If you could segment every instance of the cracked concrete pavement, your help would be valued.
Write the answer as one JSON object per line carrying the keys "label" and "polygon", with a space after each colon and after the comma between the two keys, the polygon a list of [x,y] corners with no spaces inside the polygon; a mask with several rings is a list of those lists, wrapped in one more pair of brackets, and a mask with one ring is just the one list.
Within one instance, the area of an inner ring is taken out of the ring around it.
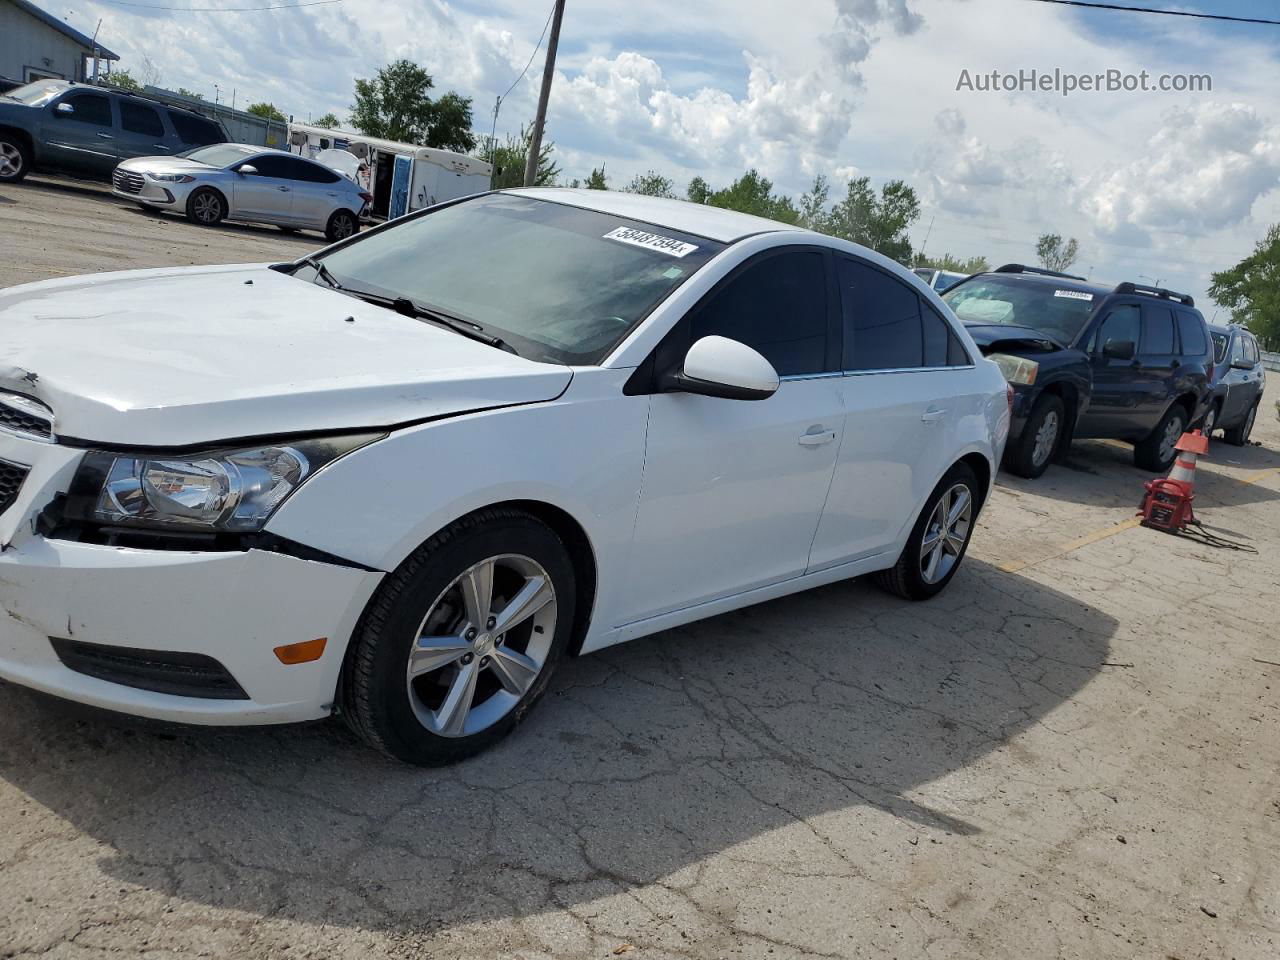
{"label": "cracked concrete pavement", "polygon": [[[1250,543],[1259,553],[1228,552],[1127,524],[1144,482],[1124,446],[1088,441],[1038,482],[1001,476],[963,569],[942,598],[912,606],[853,581],[739,611],[564,664],[546,700],[512,738],[485,756],[438,772],[396,766],[367,752],[337,723],[226,732],[143,723],[0,685],[0,957],[629,957],[1196,958],[1280,956],[1280,592],[1280,428],[1272,411],[1273,387],[1250,448],[1215,442],[1200,475],[1197,510],[1221,535]],[[79,192],[31,186],[1,190],[16,203],[0,206],[0,285],[64,271],[65,222],[45,211],[83,205],[110,227],[83,268],[294,256],[300,241],[261,232],[220,234],[153,218]],[[19,244],[10,219],[15,205],[26,218]],[[18,246],[40,251],[33,268]]]}

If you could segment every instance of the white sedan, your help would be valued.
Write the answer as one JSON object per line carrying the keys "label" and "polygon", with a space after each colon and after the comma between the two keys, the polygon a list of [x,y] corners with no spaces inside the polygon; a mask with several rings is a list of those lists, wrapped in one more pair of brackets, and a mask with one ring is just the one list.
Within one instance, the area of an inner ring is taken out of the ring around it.
{"label": "white sedan", "polygon": [[910,600],[932,598],[956,575],[1000,459],[1009,423],[1007,385],[934,293],[903,267],[854,244],[704,205],[600,191],[538,189],[485,195],[427,209],[290,264],[159,269],[53,280],[0,291],[0,546],[0,677],[63,697],[137,715],[210,725],[305,721],[340,712],[371,745],[401,760],[431,765],[471,755],[507,734],[541,696],[559,659],[862,573]]}

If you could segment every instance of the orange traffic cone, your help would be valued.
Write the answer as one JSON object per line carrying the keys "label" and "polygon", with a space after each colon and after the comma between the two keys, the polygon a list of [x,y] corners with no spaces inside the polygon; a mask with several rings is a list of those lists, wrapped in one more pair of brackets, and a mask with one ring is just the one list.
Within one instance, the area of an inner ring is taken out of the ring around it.
{"label": "orange traffic cone", "polygon": [[1199,428],[1191,432],[1184,433],[1174,448],[1181,455],[1176,458],[1168,479],[1186,485],[1188,493],[1194,488],[1195,472],[1198,456],[1208,454],[1209,440]]}

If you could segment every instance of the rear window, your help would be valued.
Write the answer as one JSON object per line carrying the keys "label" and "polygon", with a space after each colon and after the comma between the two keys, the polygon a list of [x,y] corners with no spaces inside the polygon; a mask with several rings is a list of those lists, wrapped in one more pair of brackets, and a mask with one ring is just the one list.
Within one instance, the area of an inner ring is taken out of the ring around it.
{"label": "rear window", "polygon": [[1154,356],[1162,356],[1173,355],[1175,351],[1175,326],[1172,312],[1166,306],[1143,306],[1142,338],[1139,353]]}
{"label": "rear window", "polygon": [[1199,316],[1185,311],[1177,311],[1177,320],[1183,356],[1202,357],[1208,353],[1208,346],[1205,335],[1206,331],[1205,325]]}
{"label": "rear window", "polygon": [[225,142],[225,137],[219,127],[209,120],[189,114],[169,111],[170,119],[179,138],[185,143],[196,145],[207,145]]}

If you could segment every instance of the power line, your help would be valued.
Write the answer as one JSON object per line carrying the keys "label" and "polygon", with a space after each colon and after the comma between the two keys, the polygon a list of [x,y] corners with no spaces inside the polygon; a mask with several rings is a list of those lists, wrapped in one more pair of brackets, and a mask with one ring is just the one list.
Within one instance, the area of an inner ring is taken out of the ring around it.
{"label": "power line", "polygon": [[505,99],[519,82],[523,79],[540,49],[555,10],[555,4],[553,3],[552,7],[544,24],[543,30],[535,47],[525,67],[500,98],[500,100]]}
{"label": "power line", "polygon": [[340,3],[344,0],[304,0],[304,2],[241,7],[179,7],[136,2],[129,0],[101,0],[101,2],[113,5],[156,11],[220,13],[225,12],[250,12],[291,9]]}
{"label": "power line", "polygon": [[1266,25],[1280,25],[1280,20],[1273,20],[1197,12],[1140,7],[1089,0],[1032,0],[1032,2],[1042,2],[1083,8],[1187,17],[1202,19]]}

